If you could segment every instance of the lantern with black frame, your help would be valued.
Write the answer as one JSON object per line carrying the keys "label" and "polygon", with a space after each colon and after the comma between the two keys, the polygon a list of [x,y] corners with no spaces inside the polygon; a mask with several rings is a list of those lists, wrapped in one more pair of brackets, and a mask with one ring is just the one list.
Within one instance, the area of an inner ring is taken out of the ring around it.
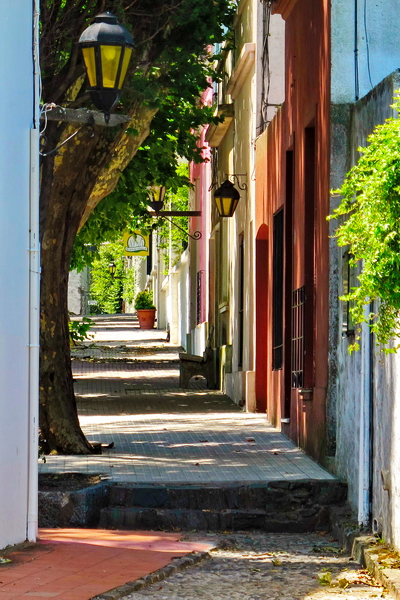
{"label": "lantern with black frame", "polygon": [[218,212],[221,217],[232,217],[236,209],[238,203],[240,199],[240,195],[232,182],[226,179],[218,189],[214,193],[214,198]]}
{"label": "lantern with black frame", "polygon": [[164,200],[166,189],[165,185],[153,185],[148,188],[150,198],[149,205],[154,211],[154,212],[158,214],[163,210]]}
{"label": "lantern with black frame", "polygon": [[117,18],[109,12],[105,12],[96,16],[93,23],[80,36],[79,43],[83,56],[88,77],[90,96],[94,105],[104,113],[106,124],[110,117],[110,112],[115,106],[119,99],[121,90],[125,79],[132,53],[134,42],[132,36],[124,27],[120,25]]}
{"label": "lantern with black frame", "polygon": [[[120,93],[126,76],[134,44],[132,36],[124,27],[120,25],[117,18],[109,12],[105,12],[96,16],[93,24],[88,27],[81,35],[78,43],[82,51],[88,77],[90,97],[93,103],[103,114],[92,110],[67,108],[51,103],[44,104],[41,108],[41,119],[60,122],[78,123],[82,126],[56,147],[46,152],[39,151],[41,156],[47,156],[56,152],[79,133],[81,129],[88,126],[93,128],[94,125],[113,126],[128,122],[132,119],[129,115],[116,114],[110,115],[110,111],[114,108],[120,97]],[[46,143],[46,138],[42,133],[41,138],[42,148]]]}
{"label": "lantern with black frame", "polygon": [[114,261],[113,261],[109,263],[109,274],[113,280],[116,272],[116,265]]}

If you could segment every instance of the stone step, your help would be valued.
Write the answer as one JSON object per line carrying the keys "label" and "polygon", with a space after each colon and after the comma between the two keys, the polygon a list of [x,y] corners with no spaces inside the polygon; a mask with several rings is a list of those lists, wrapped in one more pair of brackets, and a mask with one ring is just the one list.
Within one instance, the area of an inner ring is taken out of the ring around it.
{"label": "stone step", "polygon": [[299,533],[329,530],[329,515],[327,509],[319,507],[303,509],[286,513],[282,512],[268,512],[264,510],[235,510],[227,509],[218,511],[211,510],[169,509],[147,508],[119,508],[106,508],[101,510],[99,527],[105,529],[142,530],[164,530],[234,531],[259,529],[271,533]]}
{"label": "stone step", "polygon": [[337,480],[305,480],[296,482],[280,481],[274,481],[262,484],[241,484],[211,485],[203,484],[199,485],[137,484],[116,484],[110,487],[109,507],[133,507],[196,510],[261,510],[285,512],[290,512],[300,507],[307,508],[322,507],[341,504],[346,501],[347,493],[347,485]]}
{"label": "stone step", "polygon": [[216,531],[254,529],[261,529],[267,532],[304,532],[318,530],[327,530],[329,526],[329,507],[342,505],[347,499],[347,486],[336,480],[305,480],[293,482],[276,481],[263,484],[187,485],[115,484],[110,489],[109,506],[101,509],[99,527],[121,529],[202,530]]}

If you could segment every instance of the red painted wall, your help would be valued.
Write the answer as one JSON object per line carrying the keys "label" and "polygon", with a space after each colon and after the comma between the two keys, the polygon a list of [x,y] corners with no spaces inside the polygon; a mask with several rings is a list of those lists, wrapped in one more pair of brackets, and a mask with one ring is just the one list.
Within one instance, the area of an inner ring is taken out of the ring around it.
{"label": "red painted wall", "polygon": [[[283,431],[315,458],[323,461],[325,433],[325,401],[327,381],[328,323],[328,229],[326,220],[329,197],[329,97],[330,87],[329,0],[310,0],[292,1],[282,0],[277,3],[275,11],[285,8],[286,28],[285,80],[286,100],[271,124],[257,141],[256,159],[257,231],[270,231],[268,242],[268,258],[265,265],[257,264],[257,280],[258,284],[257,313],[265,306],[268,325],[257,326],[257,370],[256,375],[257,397],[260,407],[265,403],[269,421],[278,426],[282,417],[290,417],[290,423],[282,426]],[[291,214],[292,225],[286,233],[286,247],[285,266],[286,290],[284,294],[285,318],[284,364],[281,370],[272,371],[272,247],[273,215],[282,207]],[[303,400],[297,389],[292,389],[288,380],[290,364],[291,292],[305,285],[307,294],[306,311],[308,343],[306,356],[307,370],[305,386],[313,389],[312,400]],[[289,195],[286,168],[288,151],[293,151],[293,192]]]}

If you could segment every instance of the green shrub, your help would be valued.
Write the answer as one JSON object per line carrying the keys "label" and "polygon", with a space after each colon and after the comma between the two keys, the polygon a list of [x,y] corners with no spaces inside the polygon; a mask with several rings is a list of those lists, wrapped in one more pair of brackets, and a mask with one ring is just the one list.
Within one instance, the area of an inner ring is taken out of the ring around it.
{"label": "green shrub", "polygon": [[134,305],[136,310],[145,309],[154,309],[155,307],[153,303],[153,295],[151,291],[140,291],[136,296]]}

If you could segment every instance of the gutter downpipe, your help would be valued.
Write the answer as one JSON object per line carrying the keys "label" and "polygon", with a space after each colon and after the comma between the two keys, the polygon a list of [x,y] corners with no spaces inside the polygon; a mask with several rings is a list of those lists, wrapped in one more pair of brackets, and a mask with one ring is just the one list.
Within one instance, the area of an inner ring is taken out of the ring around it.
{"label": "gutter downpipe", "polygon": [[371,471],[370,467],[371,463],[371,379],[372,372],[371,365],[371,335],[369,324],[370,305],[366,305],[364,311],[364,315],[368,322],[362,324],[361,357],[361,379],[360,402],[359,425],[359,465],[358,488],[358,522],[360,526],[368,526],[370,518],[370,509]]}
{"label": "gutter downpipe", "polygon": [[39,0],[33,0],[33,83],[34,87],[33,118],[33,126],[30,132],[30,223],[29,256],[29,433],[28,478],[28,502],[27,541],[36,542],[38,529],[38,432],[39,410],[39,328],[40,294],[40,251],[39,228],[39,196],[40,174],[39,155],[40,121],[39,105],[40,99],[39,29]]}

